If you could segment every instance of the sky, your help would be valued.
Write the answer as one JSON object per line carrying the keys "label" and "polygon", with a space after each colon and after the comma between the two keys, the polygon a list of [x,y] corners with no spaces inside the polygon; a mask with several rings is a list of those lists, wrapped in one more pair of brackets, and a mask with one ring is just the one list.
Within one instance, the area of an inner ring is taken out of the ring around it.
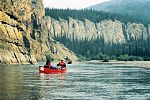
{"label": "sky", "polygon": [[54,8],[67,8],[76,9],[80,9],[94,5],[102,2],[108,1],[110,0],[44,0],[44,5],[45,7]]}

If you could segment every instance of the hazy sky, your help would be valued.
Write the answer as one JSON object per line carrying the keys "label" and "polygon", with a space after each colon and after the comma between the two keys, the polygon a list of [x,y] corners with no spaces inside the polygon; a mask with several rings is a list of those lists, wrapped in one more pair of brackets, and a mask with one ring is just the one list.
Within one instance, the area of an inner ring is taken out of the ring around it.
{"label": "hazy sky", "polygon": [[106,1],[110,1],[108,0],[44,0],[44,3],[45,7],[56,8],[73,8],[78,9],[88,7],[92,5]]}

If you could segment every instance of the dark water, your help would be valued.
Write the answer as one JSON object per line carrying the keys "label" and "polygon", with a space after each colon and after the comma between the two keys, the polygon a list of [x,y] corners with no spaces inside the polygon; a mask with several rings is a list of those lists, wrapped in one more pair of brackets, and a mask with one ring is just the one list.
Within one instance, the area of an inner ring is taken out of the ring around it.
{"label": "dark water", "polygon": [[78,64],[74,65],[69,65],[68,67],[68,71],[67,73],[63,75],[59,74],[49,74],[51,75],[44,74],[39,74],[37,65],[16,65],[6,66],[0,65],[0,100],[39,100],[62,99],[80,99],[113,100],[150,100],[150,69],[139,68],[123,66],[117,67],[109,65],[97,65],[81,64]]}

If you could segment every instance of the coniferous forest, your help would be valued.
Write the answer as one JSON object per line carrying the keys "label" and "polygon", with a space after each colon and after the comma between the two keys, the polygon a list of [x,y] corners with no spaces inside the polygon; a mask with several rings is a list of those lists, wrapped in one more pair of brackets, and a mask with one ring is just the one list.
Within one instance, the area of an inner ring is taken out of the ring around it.
{"label": "coniferous forest", "polygon": [[49,16],[57,20],[59,20],[59,18],[66,19],[64,20],[69,20],[69,16],[70,17],[74,19],[77,19],[83,21],[86,19],[87,19],[93,22],[98,23],[103,20],[105,20],[110,19],[114,21],[114,20],[118,20],[124,23],[130,22],[132,23],[136,22],[134,23],[143,23],[146,27],[150,22],[150,21],[146,20],[148,21],[144,21],[137,16],[137,18],[132,18],[131,16],[127,15],[121,15],[113,13],[100,11],[92,10],[93,9],[88,10],[88,9],[77,10],[73,9],[75,10],[67,9],[59,9],[45,8],[45,15],[48,16]]}
{"label": "coniferous forest", "polygon": [[[129,61],[138,60],[146,60],[144,61],[150,60],[150,38],[148,38],[145,40],[141,39],[143,38],[136,40],[129,40],[126,42],[121,44],[117,43],[106,43],[104,42],[104,38],[101,37],[99,38],[89,40],[85,38],[86,39],[78,40],[77,38],[71,37],[74,39],[70,39],[65,35],[61,35],[63,36],[56,36],[53,38],[63,44],[78,55],[81,60],[100,60],[107,61],[111,59],[124,60],[124,61],[131,60]],[[76,10],[64,9],[66,10],[60,9],[52,9],[46,8],[45,11],[46,16],[50,16],[55,19],[59,20],[59,18],[62,18],[68,21],[69,17],[83,21],[86,19],[88,19],[96,23],[97,22],[99,22],[105,19],[118,20],[124,23],[131,22],[142,23],[146,26],[148,22],[143,22],[140,20],[130,18],[132,17],[126,16],[122,16],[115,14],[108,13],[100,11],[88,10]]]}
{"label": "coniferous forest", "polygon": [[122,44],[117,43],[106,43],[104,42],[104,38],[91,39],[91,40],[86,39],[86,38],[82,40],[74,39],[72,40],[68,39],[65,35],[60,37],[57,37],[53,38],[63,44],[71,50],[75,52],[82,60],[101,60],[114,59],[126,61],[129,60],[131,61],[136,60],[142,61],[140,60],[146,60],[144,61],[150,60],[150,38],[146,40],[141,39],[134,41],[136,40],[131,40],[127,42]]}

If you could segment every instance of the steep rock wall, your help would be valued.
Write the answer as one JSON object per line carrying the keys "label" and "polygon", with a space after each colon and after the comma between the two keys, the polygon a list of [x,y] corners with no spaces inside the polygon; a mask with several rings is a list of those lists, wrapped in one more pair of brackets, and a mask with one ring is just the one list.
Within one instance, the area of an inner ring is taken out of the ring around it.
{"label": "steep rock wall", "polygon": [[67,21],[63,19],[60,18],[58,21],[54,19],[50,18],[48,22],[50,27],[50,33],[51,33],[53,37],[58,36],[66,35],[68,38],[73,39],[73,37],[79,39],[79,40],[84,39],[86,38],[90,40],[90,39],[94,39],[98,37],[103,37],[105,42],[107,43],[110,42],[119,43],[123,43],[129,40],[133,39],[135,40],[140,38],[145,39],[147,39],[149,36],[150,30],[150,26],[148,27],[147,27],[142,24],[133,23],[129,23],[125,24],[119,21],[115,20],[116,21],[108,20],[104,20],[98,23],[94,23],[86,19],[85,20],[84,22],[75,19],[69,18],[69,21]]}
{"label": "steep rock wall", "polygon": [[[45,60],[45,55],[47,52],[51,52],[53,56],[54,56],[58,55],[54,52],[49,51],[53,48],[65,48],[60,43],[56,42],[55,43],[51,37],[49,23],[46,21],[50,19],[46,17],[45,18],[43,2],[42,0],[1,0],[0,3],[0,63],[12,64],[16,63],[25,64],[31,63],[35,63],[39,61]],[[67,54],[68,54],[71,60],[75,60],[77,59],[75,55],[67,49],[66,50],[67,53],[66,55],[59,57],[59,59],[62,59],[67,56]],[[59,53],[63,53],[64,51],[59,50]],[[69,55],[73,54],[72,55],[72,56]]]}

